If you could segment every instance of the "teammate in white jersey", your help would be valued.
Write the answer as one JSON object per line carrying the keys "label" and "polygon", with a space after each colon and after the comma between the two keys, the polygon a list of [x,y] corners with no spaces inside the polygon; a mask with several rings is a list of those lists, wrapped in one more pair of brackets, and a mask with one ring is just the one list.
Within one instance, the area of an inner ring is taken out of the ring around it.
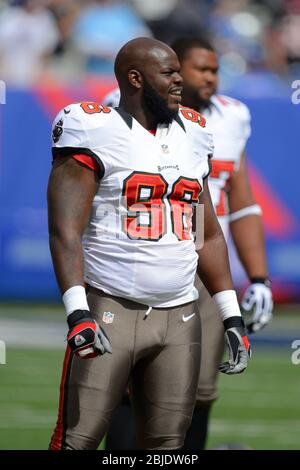
{"label": "teammate in white jersey", "polygon": [[[129,381],[137,417],[139,446],[148,449],[177,449],[182,447],[194,406],[200,365],[200,318],[194,308],[198,293],[194,286],[196,268],[218,308],[230,350],[229,360],[219,367],[225,374],[241,373],[247,366],[250,349],[230,275],[226,244],[212,207],[206,179],[213,148],[211,135],[204,130],[205,121],[197,112],[180,107],[182,80],[176,55],[169,47],[153,39],[140,38],[127,43],[116,56],[115,69],[121,92],[120,109],[113,109],[94,103],[84,103],[67,106],[56,118],[53,129],[54,163],[48,190],[50,244],[54,267],[68,317],[68,344],[62,378],[58,421],[50,445],[50,449],[97,449],[107,429],[112,413],[120,401]],[[204,247],[196,253],[192,232],[193,209],[199,202],[204,204]]]}
{"label": "teammate in white jersey", "polygon": [[[247,173],[245,157],[245,147],[251,132],[249,109],[241,102],[232,98],[216,94],[218,82],[218,58],[212,46],[204,39],[183,38],[176,41],[172,46],[177,54],[181,64],[181,71],[184,81],[183,104],[198,110],[205,116],[213,134],[215,148],[212,160],[212,169],[209,179],[209,187],[216,214],[227,239],[230,232],[237,252],[250,281],[250,285],[247,289],[242,300],[242,306],[245,311],[252,311],[252,316],[247,328],[251,333],[261,329],[271,320],[273,305],[267,266],[261,212],[252,194]],[[222,356],[223,346],[222,326],[215,308],[209,296],[204,294],[206,290],[196,277],[196,285],[200,292],[198,307],[201,313],[202,329],[202,356],[196,405],[191,426],[186,437],[184,449],[203,448],[206,441],[209,413],[213,402],[217,397],[217,368]]]}
{"label": "teammate in white jersey", "polygon": [[[181,63],[181,74],[184,80],[183,104],[199,111],[205,116],[213,136],[215,149],[211,162],[212,168],[208,181],[213,204],[225,237],[231,233],[240,258],[251,283],[242,300],[242,306],[247,311],[254,310],[248,328],[250,332],[258,331],[271,320],[273,304],[267,269],[260,207],[255,203],[248,179],[245,161],[245,147],[251,132],[249,111],[246,105],[235,99],[216,94],[218,62],[215,52],[207,40],[199,38],[178,39],[172,46],[177,54]],[[197,400],[192,423],[186,438],[185,448],[204,448],[207,435],[209,413],[213,402],[217,397],[217,370],[223,351],[223,329],[214,305],[198,277],[195,284],[200,292],[198,303],[202,324],[202,355]],[[114,418],[107,440],[109,449],[134,447],[133,440],[129,433],[121,434],[119,423],[125,419],[129,423],[131,418],[128,399],[124,396],[124,401]],[[105,97],[104,102],[112,106],[117,106],[120,98],[120,89],[115,89]]]}

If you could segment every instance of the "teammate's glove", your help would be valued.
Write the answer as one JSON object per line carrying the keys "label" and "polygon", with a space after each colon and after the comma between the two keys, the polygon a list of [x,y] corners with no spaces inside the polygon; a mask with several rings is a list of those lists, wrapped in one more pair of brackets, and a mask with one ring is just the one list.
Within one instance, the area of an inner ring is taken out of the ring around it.
{"label": "teammate's glove", "polygon": [[89,311],[85,310],[77,310],[68,315],[67,321],[69,326],[69,331],[67,337],[68,344],[73,352],[83,358],[91,358],[99,355],[103,355],[105,352],[112,353],[110,342],[104,331],[92,317]]}
{"label": "teammate's glove", "polygon": [[257,332],[264,327],[267,323],[271,321],[273,315],[272,314],[273,306],[272,293],[270,287],[270,281],[267,279],[252,279],[252,283],[247,289],[244,294],[241,305],[244,311],[248,312],[253,310],[252,317],[250,321],[247,325],[247,329],[249,333]]}
{"label": "teammate's glove", "polygon": [[224,320],[225,335],[225,339],[229,352],[229,361],[222,363],[219,367],[220,372],[228,374],[238,374],[242,372],[246,369],[249,360],[252,354],[252,352],[246,333],[244,323],[242,317],[238,316],[234,316]]}

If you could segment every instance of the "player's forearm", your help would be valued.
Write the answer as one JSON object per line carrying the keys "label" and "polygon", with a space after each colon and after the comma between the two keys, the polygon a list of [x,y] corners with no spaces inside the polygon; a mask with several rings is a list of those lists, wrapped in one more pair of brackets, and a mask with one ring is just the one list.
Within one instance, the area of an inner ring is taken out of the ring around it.
{"label": "player's forearm", "polygon": [[224,237],[221,231],[218,231],[215,235],[205,240],[204,246],[198,253],[199,258],[198,263],[197,272],[211,296],[219,292],[233,289],[232,279],[229,265],[228,252]]}
{"label": "player's forearm", "polygon": [[264,278],[268,277],[268,272],[266,258],[264,238],[263,227],[261,217],[257,215],[248,215],[250,216],[243,217],[231,223],[230,228],[233,240],[237,250],[238,255],[245,270],[249,278]]}
{"label": "player's forearm", "polygon": [[59,287],[62,294],[71,287],[79,285],[84,286],[84,271],[83,254],[80,236],[75,234],[64,235],[53,231],[49,236],[50,247],[54,269]]}

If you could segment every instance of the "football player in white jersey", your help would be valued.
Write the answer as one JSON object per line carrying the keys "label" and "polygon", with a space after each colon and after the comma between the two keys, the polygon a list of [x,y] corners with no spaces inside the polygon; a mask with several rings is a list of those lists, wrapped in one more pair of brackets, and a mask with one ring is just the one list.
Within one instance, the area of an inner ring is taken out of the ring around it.
{"label": "football player in white jersey", "polygon": [[[260,208],[253,198],[247,174],[245,159],[245,147],[251,131],[249,109],[241,102],[232,98],[216,94],[218,78],[218,60],[215,52],[210,43],[204,38],[184,38],[176,41],[172,46],[177,54],[181,64],[181,74],[184,80],[183,105],[200,111],[206,118],[214,139],[215,151],[211,161],[212,169],[208,181],[213,204],[225,237],[231,233],[240,258],[251,283],[244,295],[241,306],[247,311],[252,311],[252,317],[248,327],[249,332],[259,331],[271,320],[273,304],[267,268]],[[196,407],[194,412],[192,424],[187,434],[185,448],[204,449],[207,434],[209,414],[212,404],[217,397],[217,368],[223,352],[223,337],[222,326],[210,297],[197,278],[196,285],[200,292],[198,304],[202,322],[202,357]],[[121,432],[119,422],[124,419],[131,423],[130,404],[125,396],[124,402],[115,415],[108,436],[108,448],[129,448],[133,446],[133,438],[128,432],[125,437]],[[111,106],[117,106],[120,98],[120,89],[115,89],[105,97],[104,103]]]}
{"label": "football player in white jersey", "polygon": [[[247,326],[249,332],[257,332],[271,320],[273,305],[267,266],[261,211],[252,194],[247,173],[245,151],[246,144],[251,132],[249,111],[245,104],[235,99],[217,94],[218,78],[218,58],[212,46],[207,40],[198,38],[182,38],[173,43],[172,47],[177,54],[181,64],[181,73],[184,79],[183,104],[199,111],[205,116],[213,134],[215,149],[211,162],[212,168],[209,178],[209,187],[216,214],[226,239],[230,233],[243,266],[249,278],[250,284],[243,296],[241,305],[245,311],[252,312],[251,320]],[[222,356],[223,346],[222,328],[216,311],[209,296],[203,294],[206,290],[197,276],[196,285],[200,293],[198,303],[202,324],[202,356],[196,405],[191,425],[187,434],[184,449],[204,448],[207,435],[209,413],[213,402],[217,397],[217,367]],[[219,329],[215,326],[219,322]]]}
{"label": "football player in white jersey", "polygon": [[[167,45],[153,39],[139,38],[125,44],[116,57],[115,70],[121,93],[120,108],[114,109],[94,103],[80,103],[68,106],[58,114],[53,125],[54,162],[49,182],[48,197],[50,247],[57,279],[63,298],[69,327],[67,348],[62,378],[58,420],[50,445],[51,450],[96,449],[104,436],[113,412],[120,401],[129,382],[136,411],[139,447],[147,449],[177,449],[182,447],[195,402],[200,363],[201,326],[194,302],[198,296],[194,281],[196,269],[218,309],[229,348],[229,360],[219,367],[226,374],[237,374],[245,370],[251,352],[230,274],[226,244],[212,206],[207,183],[209,163],[213,148],[211,135],[204,130],[205,120],[195,111],[180,107],[182,84],[177,56]],[[193,206],[204,204],[204,247],[196,252],[192,231]]]}

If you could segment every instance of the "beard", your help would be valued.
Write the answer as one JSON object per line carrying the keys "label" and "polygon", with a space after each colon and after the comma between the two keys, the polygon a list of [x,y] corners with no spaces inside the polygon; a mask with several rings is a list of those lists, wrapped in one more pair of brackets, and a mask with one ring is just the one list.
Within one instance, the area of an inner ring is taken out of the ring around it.
{"label": "beard", "polygon": [[177,114],[179,110],[173,110],[168,107],[167,100],[163,99],[155,90],[144,76],[144,84],[142,100],[142,105],[146,111],[150,112],[157,120],[157,122],[170,124]]}
{"label": "beard", "polygon": [[196,89],[187,85],[184,85],[183,98],[183,102],[185,102],[185,98],[189,97],[188,98],[187,100],[189,106],[198,111],[202,111],[209,107],[211,103],[211,96],[207,99],[202,98],[199,94],[199,91]]}

